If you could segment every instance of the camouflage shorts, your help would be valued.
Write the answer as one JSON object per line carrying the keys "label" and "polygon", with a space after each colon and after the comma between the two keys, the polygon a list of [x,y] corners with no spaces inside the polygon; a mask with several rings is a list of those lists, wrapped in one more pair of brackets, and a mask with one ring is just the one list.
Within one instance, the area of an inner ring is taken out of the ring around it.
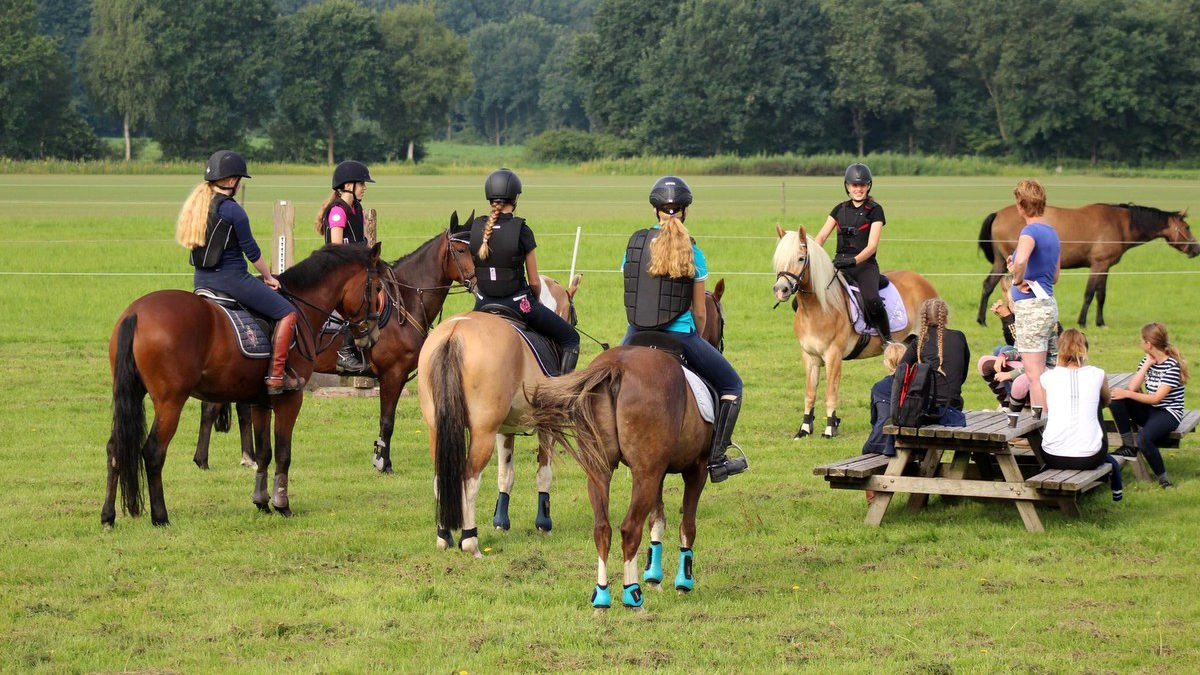
{"label": "camouflage shorts", "polygon": [[1038,352],[1057,353],[1057,334],[1058,312],[1056,300],[1052,297],[1045,299],[1031,298],[1014,302],[1015,321],[1013,330],[1016,340],[1015,346],[1019,352]]}

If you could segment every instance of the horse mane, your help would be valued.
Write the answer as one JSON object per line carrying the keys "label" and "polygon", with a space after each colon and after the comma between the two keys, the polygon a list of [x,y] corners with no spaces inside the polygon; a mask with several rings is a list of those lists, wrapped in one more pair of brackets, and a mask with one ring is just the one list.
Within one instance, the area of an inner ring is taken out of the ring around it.
{"label": "horse mane", "polygon": [[[806,235],[810,275],[810,280],[822,310],[826,310],[833,293],[832,282],[836,271],[828,254],[815,240],[811,235]],[[773,265],[776,272],[787,271],[799,254],[800,246],[799,231],[786,231],[780,241],[773,256]]]}
{"label": "horse mane", "polygon": [[1130,227],[1136,235],[1147,239],[1151,239],[1160,235],[1162,231],[1169,223],[1169,218],[1181,216],[1180,212],[1167,211],[1152,207],[1143,206],[1130,203],[1122,203],[1120,204],[1105,204],[1109,207],[1126,209],[1130,215]]}
{"label": "horse mane", "polygon": [[372,249],[364,246],[337,244],[327,244],[321,248],[316,250],[306,258],[277,276],[281,282],[290,292],[301,291],[317,286],[334,270],[348,264],[369,265]]}
{"label": "horse mane", "polygon": [[438,241],[446,232],[442,232],[435,235],[423,243],[411,252],[400,257],[391,264],[391,268],[398,270],[402,265],[422,252],[427,248]]}

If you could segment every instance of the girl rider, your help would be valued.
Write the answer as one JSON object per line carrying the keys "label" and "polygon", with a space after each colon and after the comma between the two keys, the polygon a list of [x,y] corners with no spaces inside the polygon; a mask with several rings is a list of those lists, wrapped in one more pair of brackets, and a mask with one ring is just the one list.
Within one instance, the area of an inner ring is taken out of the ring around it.
{"label": "girl rider", "polygon": [[[326,243],[367,245],[364,229],[363,208],[361,202],[366,190],[366,183],[375,181],[371,178],[368,168],[364,163],[353,160],[345,160],[335,167],[332,180],[333,193],[322,206],[315,223],[317,233],[323,235]],[[343,346],[338,353],[338,371],[346,373],[359,373],[366,370],[366,364],[352,338],[348,333]]]}
{"label": "girl rider", "polygon": [[823,245],[832,232],[837,229],[837,250],[833,264],[859,287],[866,321],[877,330],[884,343],[892,342],[886,307],[879,295],[880,272],[875,256],[883,227],[886,221],[882,207],[869,196],[873,181],[869,168],[863,163],[853,163],[847,167],[844,178],[844,188],[850,199],[835,206],[816,238],[818,245]]}
{"label": "girl rider", "polygon": [[634,333],[643,330],[659,330],[672,333],[682,347],[688,364],[717,387],[720,398],[714,426],[708,468],[712,482],[720,482],[749,468],[745,456],[729,459],[726,454],[741,406],[742,381],[722,353],[700,337],[705,321],[705,281],[708,273],[705,256],[690,236],[684,224],[688,206],[693,202],[692,191],[680,177],[667,176],[657,180],[648,198],[654,208],[658,223],[649,229],[638,230],[630,237],[623,264],[625,287],[625,307],[630,325],[623,343],[628,343]]}
{"label": "girl rider", "polygon": [[[249,220],[245,210],[233,199],[242,178],[250,178],[244,158],[236,152],[224,150],[212,154],[207,163],[204,180],[195,188],[182,207],[177,223],[176,240],[191,251],[190,262],[195,268],[193,285],[227,293],[247,307],[276,321],[273,337],[273,348],[269,372],[265,380],[268,394],[274,395],[303,388],[304,380],[284,371],[297,318],[296,309],[276,292],[281,285],[272,275],[251,232]],[[245,260],[249,260],[263,277],[261,282],[252,278],[246,269]]]}
{"label": "girl rider", "polygon": [[478,217],[472,222],[470,232],[470,249],[476,268],[477,310],[488,304],[504,305],[517,312],[532,329],[556,342],[561,350],[560,375],[574,370],[578,359],[580,339],[576,329],[539,301],[542,288],[537,266],[535,250],[537,245],[532,231],[524,219],[513,216],[518,196],[522,190],[519,177],[509,169],[502,168],[488,175],[485,184],[485,197],[491,205],[491,215]]}

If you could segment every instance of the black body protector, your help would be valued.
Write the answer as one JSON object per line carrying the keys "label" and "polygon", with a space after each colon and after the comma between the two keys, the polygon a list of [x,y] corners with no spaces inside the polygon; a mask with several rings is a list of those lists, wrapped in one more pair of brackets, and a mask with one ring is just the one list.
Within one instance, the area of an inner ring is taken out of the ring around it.
{"label": "black body protector", "polygon": [[363,208],[360,202],[356,198],[352,206],[348,206],[344,200],[336,199],[325,209],[321,219],[326,223],[325,234],[325,244],[332,244],[331,229],[328,225],[329,212],[335,207],[341,206],[347,217],[347,221],[343,229],[343,243],[366,245]]}
{"label": "black body protector", "polygon": [[[852,201],[848,200],[839,205],[835,217],[838,233],[836,253],[855,256],[866,248],[869,241],[871,224],[877,220],[879,205],[868,197],[862,205],[856,207]],[[874,262],[876,258],[873,256],[859,264]]]}
{"label": "black body protector", "polygon": [[469,247],[475,264],[477,289],[479,294],[485,297],[500,297],[513,296],[526,287],[524,260],[520,250],[520,236],[525,223],[524,219],[503,213],[495,222],[488,242],[489,254],[486,260],[480,259],[479,254],[488,217],[477,218],[471,225]]}
{"label": "black body protector", "polygon": [[629,240],[624,267],[625,307],[629,323],[639,329],[661,329],[689,310],[691,306],[694,283],[693,278],[672,278],[661,276],[652,276],[649,272],[651,261],[651,244],[661,233],[656,229],[642,229],[634,233]]}
{"label": "black body protector", "polygon": [[225,201],[231,198],[227,195],[217,192],[213,196],[210,204],[204,244],[192,249],[190,255],[190,262],[193,267],[208,269],[217,267],[221,260],[224,250],[234,248],[238,245],[231,221],[226,220],[218,215],[219,206]]}

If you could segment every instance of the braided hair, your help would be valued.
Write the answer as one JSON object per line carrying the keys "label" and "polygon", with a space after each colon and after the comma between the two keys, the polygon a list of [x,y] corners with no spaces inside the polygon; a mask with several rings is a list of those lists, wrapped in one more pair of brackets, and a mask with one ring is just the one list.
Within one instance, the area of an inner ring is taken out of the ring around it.
{"label": "braided hair", "polygon": [[492,203],[492,208],[485,225],[482,235],[481,244],[479,248],[478,255],[480,259],[486,259],[490,253],[488,242],[492,233],[495,223],[500,215],[506,203],[501,200],[494,200]]}
{"label": "braided hair", "polygon": [[920,312],[921,328],[918,338],[917,355],[919,361],[923,352],[923,348],[931,328],[936,328],[937,332],[938,367],[937,371],[944,376],[943,363],[944,332],[948,321],[948,306],[941,298],[932,298],[927,300],[922,304]]}

